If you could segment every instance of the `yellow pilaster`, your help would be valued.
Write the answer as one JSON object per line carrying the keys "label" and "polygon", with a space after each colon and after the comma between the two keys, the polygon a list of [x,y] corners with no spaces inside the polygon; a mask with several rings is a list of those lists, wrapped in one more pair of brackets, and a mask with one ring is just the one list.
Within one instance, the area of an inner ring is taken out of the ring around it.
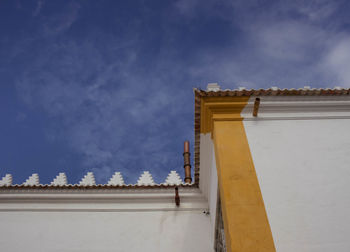
{"label": "yellow pilaster", "polygon": [[240,114],[245,105],[250,97],[220,97],[219,101],[214,98],[208,99],[203,97],[201,109],[201,123],[202,129],[212,133],[214,143],[218,174],[220,193],[224,223],[227,249],[232,252],[274,252],[275,248],[263,200],[245,132],[244,126]]}

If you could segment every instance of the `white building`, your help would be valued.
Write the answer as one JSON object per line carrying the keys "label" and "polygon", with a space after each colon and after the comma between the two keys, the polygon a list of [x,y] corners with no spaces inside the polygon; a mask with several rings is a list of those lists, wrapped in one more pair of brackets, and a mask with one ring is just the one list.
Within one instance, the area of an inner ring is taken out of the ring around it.
{"label": "white building", "polygon": [[[106,185],[95,185],[93,174],[89,172],[78,185],[67,185],[65,174],[59,174],[50,185],[40,185],[38,175],[34,174],[21,185],[12,185],[11,175],[5,176],[0,182],[0,251],[209,251],[240,251],[325,252],[331,251],[350,252],[350,218],[348,214],[350,207],[350,133],[350,89],[311,89],[307,87],[297,90],[282,90],[275,88],[264,90],[222,90],[213,83],[207,91],[195,90],[195,167],[193,184],[184,184],[177,173],[171,172],[163,184],[155,184],[150,173],[144,172],[136,185],[125,185],[121,173],[116,173]],[[175,186],[181,203],[176,204]]]}

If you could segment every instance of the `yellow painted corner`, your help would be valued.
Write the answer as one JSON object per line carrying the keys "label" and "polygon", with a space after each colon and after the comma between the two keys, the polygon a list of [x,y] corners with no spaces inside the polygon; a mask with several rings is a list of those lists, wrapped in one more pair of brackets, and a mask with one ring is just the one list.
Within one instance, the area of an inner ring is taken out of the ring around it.
{"label": "yellow painted corner", "polygon": [[201,113],[200,132],[204,134],[212,132],[213,128],[213,120],[224,120],[230,118],[230,120],[242,120],[240,114],[242,110],[246,105],[249,99],[249,96],[243,96],[239,97],[201,97]]}
{"label": "yellow painted corner", "polygon": [[249,146],[241,116],[241,112],[248,102],[249,97],[206,97],[201,99],[201,133],[206,133],[211,132],[213,137],[218,174],[220,194],[226,241],[227,250],[234,252],[275,252],[275,248],[270,227],[267,216],[255,169],[251,155]]}

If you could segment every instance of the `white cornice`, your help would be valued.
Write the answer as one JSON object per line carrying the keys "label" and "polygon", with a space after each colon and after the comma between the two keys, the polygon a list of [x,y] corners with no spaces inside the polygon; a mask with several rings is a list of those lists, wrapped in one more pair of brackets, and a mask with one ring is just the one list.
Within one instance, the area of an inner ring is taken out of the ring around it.
{"label": "white cornice", "polygon": [[240,115],[246,120],[304,120],[329,119],[350,119],[350,98],[347,96],[342,97],[336,96],[294,96],[278,97],[274,96],[266,97],[261,96],[260,99],[260,104],[257,117],[252,116],[254,103],[256,97],[251,97],[248,103]]}
{"label": "white cornice", "polygon": [[134,190],[114,190],[64,191],[48,191],[43,189],[23,191],[11,190],[0,190],[0,211],[83,211],[111,211],[115,212],[122,211],[177,211],[204,210],[208,208],[207,201],[198,188],[179,188],[180,204],[179,208],[175,204],[175,192],[174,188],[168,188],[164,189],[150,189],[146,190],[142,189]]}

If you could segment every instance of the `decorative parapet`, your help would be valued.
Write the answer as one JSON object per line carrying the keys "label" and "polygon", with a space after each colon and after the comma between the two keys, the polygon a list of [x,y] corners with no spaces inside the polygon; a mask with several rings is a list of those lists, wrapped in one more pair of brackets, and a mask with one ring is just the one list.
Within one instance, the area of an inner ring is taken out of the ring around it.
{"label": "decorative parapet", "polygon": [[39,175],[35,173],[30,176],[24,183],[17,185],[12,184],[12,174],[6,174],[0,181],[0,187],[19,188],[37,187],[46,188],[62,187],[73,188],[83,187],[102,188],[100,187],[108,188],[119,187],[124,188],[147,187],[170,187],[180,185],[187,187],[193,184],[185,184],[178,173],[175,171],[171,171],[166,178],[164,182],[159,184],[155,183],[154,179],[149,171],[144,171],[138,179],[136,184],[126,184],[121,173],[119,172],[115,172],[106,184],[96,184],[95,178],[93,173],[89,172],[82,178],[78,184],[68,184],[67,177],[65,173],[59,173],[53,180],[50,184],[39,184]]}
{"label": "decorative parapet", "polygon": [[12,175],[10,174],[6,174],[0,181],[0,186],[11,186],[12,184]]}
{"label": "decorative parapet", "polygon": [[39,178],[38,174],[35,173],[33,174],[25,181],[23,185],[28,186],[35,186],[40,184],[39,182]]}
{"label": "decorative parapet", "polygon": [[96,185],[94,176],[92,172],[88,172],[83,178],[80,182],[79,185],[87,186],[91,186]]}
{"label": "decorative parapet", "polygon": [[111,179],[109,180],[108,185],[112,185],[114,186],[118,185],[120,186],[125,184],[124,181],[124,180],[120,172],[115,172]]}
{"label": "decorative parapet", "polygon": [[51,185],[58,186],[62,186],[67,185],[67,179],[65,173],[59,173],[59,175],[57,175],[55,179],[51,182]]}
{"label": "decorative parapet", "polygon": [[148,171],[144,171],[142,175],[140,177],[137,182],[137,185],[141,186],[150,185],[155,185],[155,183],[152,176]]}
{"label": "decorative parapet", "polygon": [[167,177],[165,183],[165,184],[170,185],[178,185],[182,184],[182,181],[179,175],[176,171],[171,171]]}

